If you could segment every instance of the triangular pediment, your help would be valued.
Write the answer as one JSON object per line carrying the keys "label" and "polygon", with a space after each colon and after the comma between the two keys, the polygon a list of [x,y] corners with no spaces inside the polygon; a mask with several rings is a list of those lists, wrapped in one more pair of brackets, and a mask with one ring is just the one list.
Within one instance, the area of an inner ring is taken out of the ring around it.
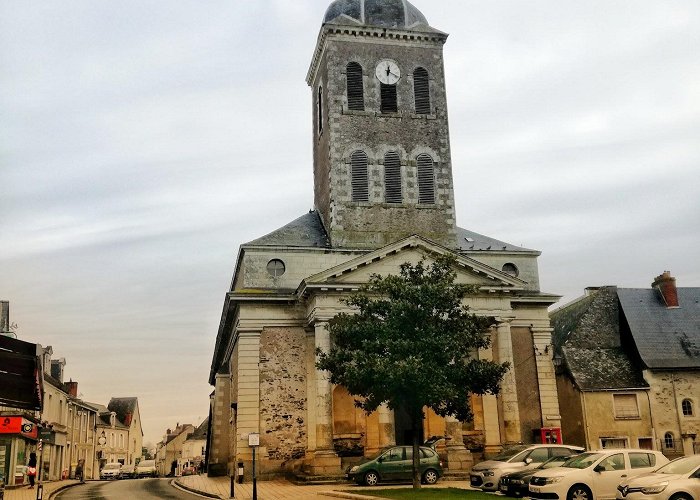
{"label": "triangular pediment", "polygon": [[355,287],[368,282],[370,276],[376,274],[384,276],[399,273],[400,265],[406,262],[417,263],[422,260],[428,264],[443,255],[450,255],[456,259],[457,283],[476,285],[484,291],[514,291],[524,289],[525,282],[471,258],[460,255],[440,245],[416,235],[409,237],[372,252],[368,253],[309,277],[302,282],[300,289],[324,287],[337,288]]}

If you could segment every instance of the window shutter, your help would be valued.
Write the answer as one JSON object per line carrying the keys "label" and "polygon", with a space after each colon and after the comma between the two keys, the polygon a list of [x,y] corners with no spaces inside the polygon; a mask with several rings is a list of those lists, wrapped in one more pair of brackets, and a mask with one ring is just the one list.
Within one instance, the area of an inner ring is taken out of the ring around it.
{"label": "window shutter", "polygon": [[385,201],[388,203],[402,203],[401,169],[401,164],[399,155],[395,152],[390,152],[385,155],[384,161],[385,183]]}
{"label": "window shutter", "polygon": [[422,154],[417,157],[417,171],[419,194],[419,204],[435,204],[434,170],[434,163],[432,158],[426,154]]}
{"label": "window shutter", "polygon": [[352,202],[369,202],[368,181],[368,156],[362,151],[356,151],[351,156],[351,174]]}
{"label": "window shutter", "polygon": [[616,418],[639,418],[639,411],[637,403],[637,398],[635,394],[613,394],[614,399],[615,413]]}
{"label": "window shutter", "polygon": [[382,83],[380,88],[381,98],[381,113],[394,113],[398,112],[397,99],[397,90],[396,85],[388,85]]}
{"label": "window shutter", "polygon": [[363,73],[362,68],[357,62],[352,62],[347,65],[346,72],[347,96],[349,110],[352,110],[364,111]]}
{"label": "window shutter", "polygon": [[414,71],[413,80],[414,78],[414,87],[415,109],[416,114],[430,114],[431,110],[430,101],[429,78],[428,72],[424,68],[420,67]]}

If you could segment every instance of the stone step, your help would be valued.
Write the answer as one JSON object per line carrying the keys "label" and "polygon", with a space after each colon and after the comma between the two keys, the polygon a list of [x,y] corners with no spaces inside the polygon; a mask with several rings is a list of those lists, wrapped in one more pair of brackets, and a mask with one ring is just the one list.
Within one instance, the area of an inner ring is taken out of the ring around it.
{"label": "stone step", "polygon": [[295,474],[292,479],[295,484],[300,485],[311,485],[334,484],[348,483],[348,482],[344,474],[334,475],[310,475],[301,473],[299,474]]}

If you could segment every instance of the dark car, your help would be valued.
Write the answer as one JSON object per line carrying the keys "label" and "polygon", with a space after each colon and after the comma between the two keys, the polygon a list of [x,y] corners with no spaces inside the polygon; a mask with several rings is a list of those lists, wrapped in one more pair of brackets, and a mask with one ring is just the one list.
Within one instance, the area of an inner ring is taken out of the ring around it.
{"label": "dark car", "polygon": [[[363,462],[348,469],[346,473],[347,478],[358,483],[373,486],[380,482],[391,481],[410,481],[412,478],[413,446],[395,446],[383,450]],[[429,484],[435,484],[443,474],[442,463],[436,451],[430,447],[422,446],[419,449],[421,455],[419,469],[422,482]]]}
{"label": "dark car", "polygon": [[566,456],[556,456],[544,462],[535,468],[522,470],[504,474],[499,481],[499,490],[506,495],[512,497],[519,497],[528,496],[529,490],[528,484],[531,477],[536,473],[544,469],[560,466],[573,455]]}

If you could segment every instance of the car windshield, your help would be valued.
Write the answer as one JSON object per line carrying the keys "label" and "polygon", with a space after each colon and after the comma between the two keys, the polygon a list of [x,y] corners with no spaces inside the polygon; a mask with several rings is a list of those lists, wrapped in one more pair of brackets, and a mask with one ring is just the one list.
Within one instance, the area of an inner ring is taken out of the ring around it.
{"label": "car windshield", "polygon": [[145,460],[147,461],[143,461],[138,464],[139,467],[151,467],[154,465],[154,461],[152,460]]}
{"label": "car windshield", "polygon": [[663,474],[687,474],[695,470],[700,464],[700,454],[681,458],[672,461],[659,468],[656,472]]}
{"label": "car windshield", "polygon": [[604,455],[600,453],[584,453],[571,458],[562,464],[561,463],[561,467],[573,468],[580,469],[584,469],[589,467]]}
{"label": "car windshield", "polygon": [[521,446],[516,446],[509,448],[505,450],[501,453],[493,458],[492,460],[501,461],[506,461],[515,456],[530,447],[526,445],[519,445]]}
{"label": "car windshield", "polygon": [[121,464],[117,463],[111,463],[105,465],[105,469],[119,469],[121,466]]}
{"label": "car windshield", "polygon": [[566,456],[558,456],[550,459],[544,462],[536,468],[541,469],[546,469],[560,466],[570,458]]}

